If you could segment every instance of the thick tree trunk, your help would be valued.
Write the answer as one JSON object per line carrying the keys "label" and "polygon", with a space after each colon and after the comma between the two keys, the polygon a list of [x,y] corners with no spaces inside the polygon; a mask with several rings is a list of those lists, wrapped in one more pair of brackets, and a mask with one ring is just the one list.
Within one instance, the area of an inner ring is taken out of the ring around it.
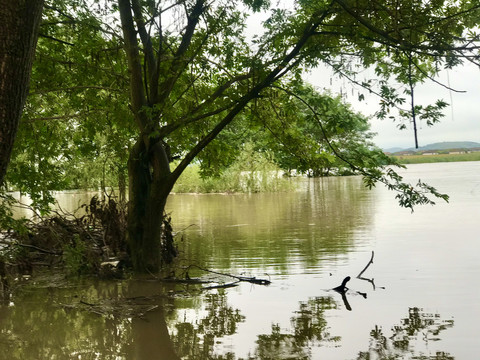
{"label": "thick tree trunk", "polygon": [[128,226],[128,242],[130,255],[134,269],[141,272],[156,272],[160,267],[163,260],[167,261],[171,254],[169,254],[173,249],[163,235],[164,227],[164,211],[168,195],[173,184],[170,173],[168,159],[162,145],[158,143],[148,150],[143,140],[139,139],[131,151],[128,163],[129,181]]}
{"label": "thick tree trunk", "polygon": [[165,248],[162,244],[162,229],[165,204],[173,183],[170,171],[168,157],[160,139],[153,135],[155,128],[155,121],[148,116],[145,107],[150,106],[145,95],[141,56],[139,50],[137,34],[132,13],[132,6],[138,6],[138,2],[126,0],[118,0],[124,38],[125,49],[128,59],[130,75],[131,105],[135,120],[140,132],[139,138],[130,153],[128,164],[129,180],[128,229],[128,242],[130,255],[135,271],[154,272],[160,268],[162,256]]}
{"label": "thick tree trunk", "polygon": [[43,7],[43,0],[0,0],[0,184],[2,184],[10,158],[22,111],[28,91],[28,87],[38,34],[38,28]]}

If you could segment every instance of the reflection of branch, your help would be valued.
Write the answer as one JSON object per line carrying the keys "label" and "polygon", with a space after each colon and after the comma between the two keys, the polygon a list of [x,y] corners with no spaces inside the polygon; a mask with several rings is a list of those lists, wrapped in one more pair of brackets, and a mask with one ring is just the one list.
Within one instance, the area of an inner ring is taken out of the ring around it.
{"label": "reflection of branch", "polygon": [[224,284],[209,286],[200,288],[202,289],[200,290],[208,290],[219,289],[223,289],[238,286],[238,283],[241,281],[239,280],[233,282]]}
{"label": "reflection of branch", "polygon": [[352,311],[352,309],[347,299],[346,294],[345,292],[340,292],[340,293],[342,297],[342,299],[347,310]]}

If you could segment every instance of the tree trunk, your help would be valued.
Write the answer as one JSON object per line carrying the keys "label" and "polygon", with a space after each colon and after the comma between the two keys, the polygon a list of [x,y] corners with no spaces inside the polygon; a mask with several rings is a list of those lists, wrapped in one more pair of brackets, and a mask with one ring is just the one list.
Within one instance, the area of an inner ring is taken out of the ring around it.
{"label": "tree trunk", "polygon": [[22,111],[28,91],[28,87],[38,34],[38,28],[43,7],[43,0],[0,0],[0,184],[2,184],[10,158]]}
{"label": "tree trunk", "polygon": [[168,233],[166,239],[163,235],[165,225],[164,212],[167,199],[173,184],[170,172],[168,158],[162,144],[158,142],[147,150],[144,140],[140,137],[131,151],[128,163],[129,181],[128,226],[128,243],[130,256],[134,270],[142,272],[156,272],[162,264],[162,259],[167,263],[174,250],[169,242]]}

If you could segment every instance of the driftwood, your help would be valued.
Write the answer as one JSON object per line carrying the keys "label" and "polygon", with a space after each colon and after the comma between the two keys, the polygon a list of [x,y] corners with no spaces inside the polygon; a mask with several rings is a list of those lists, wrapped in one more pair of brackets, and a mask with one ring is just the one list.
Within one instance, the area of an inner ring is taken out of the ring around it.
{"label": "driftwood", "polygon": [[226,273],[219,272],[207,269],[194,265],[192,265],[192,267],[196,267],[200,270],[214,274],[233,278],[238,280],[236,281],[241,282],[248,282],[259,285],[268,285],[272,282],[271,281],[266,279],[259,279],[255,277],[251,277],[239,276]]}
{"label": "driftwood", "polygon": [[374,252],[373,250],[372,252],[371,258],[370,260],[364,268],[357,276],[357,278],[361,279],[365,279],[363,278],[362,277],[363,273],[367,270],[370,265],[373,264]]}
{"label": "driftwood", "polygon": [[333,289],[333,290],[341,293],[345,293],[348,289],[346,286],[347,282],[351,280],[350,276],[348,276],[343,280],[341,285],[334,288]]}
{"label": "driftwood", "polygon": [[230,274],[228,273],[224,273],[207,269],[196,265],[190,265],[186,270],[186,277],[189,278],[188,271],[191,268],[195,268],[205,272],[235,279],[235,281],[230,282],[218,285],[208,286],[201,289],[204,290],[208,290],[222,288],[226,288],[238,286],[239,282],[247,282],[258,285],[268,285],[272,282],[270,280],[253,277],[249,277]]}
{"label": "driftwood", "polygon": [[[346,286],[347,282],[351,280],[350,276],[345,277],[340,285],[332,289],[337,292],[342,296],[342,299],[347,310],[351,311],[352,309],[348,301],[347,296],[347,291],[349,290]],[[372,251],[371,257],[369,261],[363,269],[357,276],[358,279],[366,281],[372,284],[373,290],[377,289],[373,278],[370,279],[363,277],[363,275],[373,262],[374,256],[374,251]],[[359,291],[353,292],[367,299],[367,294]],[[379,288],[384,289],[384,286]]]}
{"label": "driftwood", "polygon": [[[362,276],[364,272],[368,269],[371,264],[373,264],[374,255],[374,251],[373,250],[371,256],[370,260],[364,268],[357,276],[358,279],[366,281],[372,284],[374,291],[376,288],[376,284],[375,286],[374,278],[366,278]],[[381,289],[385,289],[385,287],[378,287]]]}
{"label": "driftwood", "polygon": [[[114,278],[122,275],[122,269],[117,269],[121,266],[103,266],[110,264],[112,259],[119,261],[123,259],[122,266],[126,264],[126,244],[125,240],[126,226],[125,208],[124,204],[116,202],[112,197],[103,202],[94,195],[89,204],[83,205],[74,213],[65,212],[58,204],[58,209],[51,211],[47,216],[43,216],[27,205],[19,205],[30,210],[36,215],[31,219],[19,221],[16,227],[0,234],[0,254],[5,260],[8,277],[15,278],[19,274],[31,274],[40,266],[52,269],[67,269],[66,273],[73,275],[82,274],[96,274],[102,277],[110,277]],[[82,216],[76,216],[78,210],[84,211]]]}
{"label": "driftwood", "polygon": [[[170,275],[163,277],[159,277],[152,273],[149,274],[154,278],[149,280],[171,283],[190,285],[196,285],[216,283],[218,285],[211,285],[202,287],[200,290],[207,290],[227,288],[238,286],[240,282],[247,282],[258,285],[269,285],[272,281],[262,278],[250,277],[220,272],[204,268],[197,265],[190,265],[185,268],[183,273],[180,277],[176,276],[173,270]],[[207,273],[234,279],[236,280],[229,282],[223,282],[217,279],[209,279],[194,277],[190,277],[189,270],[196,269]]]}

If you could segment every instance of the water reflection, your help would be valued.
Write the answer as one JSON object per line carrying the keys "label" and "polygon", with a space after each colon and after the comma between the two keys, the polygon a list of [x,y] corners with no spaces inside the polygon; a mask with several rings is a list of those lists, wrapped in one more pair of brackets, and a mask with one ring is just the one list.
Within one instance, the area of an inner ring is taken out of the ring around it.
{"label": "water reflection", "polygon": [[[285,330],[278,324],[272,324],[271,333],[258,335],[255,352],[247,357],[251,359],[310,359],[310,350],[312,346],[320,346],[327,343],[335,343],[340,341],[340,336],[331,336],[325,316],[326,311],[337,309],[337,302],[331,297],[315,297],[299,304],[299,308],[291,318],[291,328]],[[199,360],[208,359],[237,359],[234,352],[228,351],[220,354],[215,352],[215,344],[222,342],[222,338],[236,333],[238,324],[246,320],[239,310],[231,307],[227,302],[227,295],[222,291],[214,294],[208,294],[204,299],[202,316],[193,321],[180,321],[175,324],[172,338],[179,356],[183,359]]]}
{"label": "water reflection", "polygon": [[292,329],[283,329],[277,324],[272,325],[271,334],[258,335],[257,346],[254,358],[263,360],[272,359],[311,359],[310,351],[312,347],[316,347],[327,343],[340,341],[341,338],[330,334],[325,314],[326,310],[336,309],[337,305],[332,297],[317,297],[304,302],[300,302],[299,308],[291,319],[291,325]]}
{"label": "water reflection", "polygon": [[[54,287],[26,287],[15,294],[14,302],[6,306],[0,306],[0,343],[2,347],[0,359],[10,360],[21,359],[133,359],[137,360],[168,359],[217,359],[213,349],[219,339],[237,332],[237,324],[245,320],[238,309],[234,309],[228,304],[226,292],[222,291],[207,293],[200,297],[184,296],[186,288],[166,288],[164,284],[139,279],[131,281],[117,282],[92,282],[59,288],[57,283]],[[186,314],[191,311],[203,313],[198,317],[190,317]]]}
{"label": "water reflection", "polygon": [[[71,293],[62,292],[63,294],[48,288],[42,289],[25,289],[20,293],[16,294],[15,300],[20,306],[14,305],[0,307],[0,341],[2,348],[0,359],[57,359],[78,358],[100,354],[103,359],[114,359],[124,354],[133,343],[131,320],[117,316],[99,316],[80,309],[65,307],[60,304],[76,301]],[[105,284],[101,291],[115,292],[117,286],[113,284]],[[90,287],[84,290],[86,295],[96,291]]]}
{"label": "water reflection", "polygon": [[227,302],[227,297],[225,291],[221,290],[219,292],[206,294],[203,299],[204,303],[202,304],[204,308],[200,317],[186,321],[188,319],[170,319],[174,325],[174,329],[172,337],[177,352],[183,359],[221,359],[214,354],[214,347],[217,341],[225,336],[236,334],[238,324],[246,319],[238,309],[232,308]]}
{"label": "water reflection", "polygon": [[[422,308],[414,307],[409,309],[408,317],[401,320],[400,324],[394,325],[391,329],[391,335],[387,337],[384,333],[383,327],[377,326],[370,332],[370,339],[369,350],[364,352],[359,353],[357,360],[378,359],[398,359],[411,358],[420,359],[451,360],[455,358],[446,352],[436,352],[434,356],[418,350],[420,341],[428,349],[428,342],[439,341],[439,333],[454,326],[454,320],[443,320],[440,314],[425,313]],[[414,357],[407,357],[410,355],[417,355]]]}
{"label": "water reflection", "polygon": [[[44,288],[13,293],[13,305],[0,307],[0,359],[77,359],[81,354],[83,359],[227,359],[231,360],[272,359],[436,359],[471,358],[479,349],[476,333],[480,296],[475,284],[479,276],[478,214],[480,201],[478,195],[480,166],[474,165],[435,166],[434,179],[441,179],[437,187],[451,194],[451,203],[416,210],[414,214],[398,208],[392,194],[381,188],[370,192],[364,189],[359,178],[341,178],[306,181],[304,188],[296,193],[237,195],[174,195],[168,204],[177,231],[196,224],[182,232],[181,257],[189,265],[193,264],[222,272],[263,277],[267,272],[273,281],[269,287],[241,284],[235,288],[200,291],[198,287],[181,287],[139,280],[110,283],[89,282],[59,289]],[[368,293],[368,298],[347,291],[346,298],[353,311],[348,312],[340,294],[323,289],[333,289],[347,275],[353,276],[349,288]],[[359,277],[355,277],[368,261],[372,250],[376,253],[375,265]],[[96,305],[97,314],[87,305],[76,306],[82,301]],[[425,179],[421,167],[411,177]],[[151,306],[157,306],[154,310],[144,312]],[[120,312],[118,303],[126,305]]]}
{"label": "water reflection", "polygon": [[365,189],[359,177],[330,179],[306,179],[301,181],[299,192],[225,195],[216,194],[204,195],[192,195],[178,194],[171,197],[167,205],[177,230],[184,229],[181,250],[184,257],[190,259],[207,268],[212,267],[219,269],[253,269],[273,273],[279,272],[291,274],[296,271],[304,271],[305,267],[316,268],[323,259],[337,259],[359,244],[362,237],[366,237],[373,221],[372,212],[374,194]]}
{"label": "water reflection", "polygon": [[[139,360],[156,359],[184,359],[193,360],[216,359],[243,359],[231,351],[218,352],[216,345],[237,332],[239,324],[247,320],[240,310],[229,304],[227,291],[222,289],[214,292],[206,293],[192,302],[192,297],[165,296],[174,289],[166,289],[162,284],[137,281],[110,283],[104,282],[61,289],[43,288],[25,289],[15,297],[22,306],[0,306],[0,342],[2,349],[0,359],[135,359]],[[298,308],[291,314],[289,327],[283,327],[278,323],[272,323],[270,333],[259,334],[248,359],[315,359],[315,349],[341,345],[341,334],[332,334],[328,323],[331,315],[339,310],[339,300],[332,296],[318,296],[298,303]],[[358,352],[357,360],[376,359],[401,359],[410,354],[415,359],[454,359],[448,353],[438,352],[433,356],[419,350],[421,342],[428,349],[428,343],[439,339],[440,333],[454,326],[453,320],[444,320],[439,313],[428,313],[417,307],[411,307],[406,318],[391,327],[389,335],[380,325],[370,331],[370,341],[367,351]]]}

